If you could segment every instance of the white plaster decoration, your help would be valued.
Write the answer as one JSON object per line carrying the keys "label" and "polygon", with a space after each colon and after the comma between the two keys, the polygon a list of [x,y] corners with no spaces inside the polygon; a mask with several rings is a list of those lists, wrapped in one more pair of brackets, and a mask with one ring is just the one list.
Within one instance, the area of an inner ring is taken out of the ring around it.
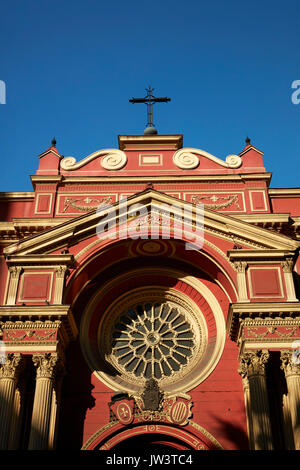
{"label": "white plaster decoration", "polygon": [[118,149],[102,149],[104,150],[99,150],[86,157],[78,162],[76,160],[74,157],[64,157],[60,164],[61,169],[68,171],[73,171],[78,169],[89,163],[99,157],[103,156],[100,163],[103,168],[107,170],[119,170],[125,166],[127,162],[127,158],[126,154],[122,151]]}
{"label": "white plaster decoration", "polygon": [[242,161],[240,157],[236,155],[227,155],[225,162],[203,150],[191,148],[185,148],[179,150],[174,153],[173,157],[173,161],[176,166],[182,169],[193,169],[199,167],[200,160],[197,155],[208,159],[226,168],[234,169],[238,168],[242,165]]}

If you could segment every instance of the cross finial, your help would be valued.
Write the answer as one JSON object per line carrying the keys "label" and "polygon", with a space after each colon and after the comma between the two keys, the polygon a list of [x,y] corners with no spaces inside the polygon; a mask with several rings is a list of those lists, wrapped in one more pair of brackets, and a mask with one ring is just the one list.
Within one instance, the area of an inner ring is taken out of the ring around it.
{"label": "cross finial", "polygon": [[133,98],[129,100],[129,102],[134,103],[145,103],[147,106],[147,127],[144,132],[147,133],[157,133],[157,131],[154,126],[153,119],[153,104],[157,103],[158,102],[167,102],[171,100],[171,99],[166,97],[158,98],[154,97],[153,93],[154,89],[149,85],[149,86],[150,87],[146,88],[147,95],[143,98]]}

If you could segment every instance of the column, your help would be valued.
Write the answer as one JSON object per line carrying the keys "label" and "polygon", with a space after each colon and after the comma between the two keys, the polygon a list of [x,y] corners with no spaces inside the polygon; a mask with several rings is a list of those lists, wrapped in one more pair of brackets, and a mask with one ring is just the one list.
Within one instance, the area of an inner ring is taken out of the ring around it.
{"label": "column", "polygon": [[252,428],[249,436],[250,438],[251,448],[255,450],[272,450],[273,448],[271,427],[267,391],[265,371],[265,364],[267,363],[269,355],[268,351],[257,350],[244,353],[241,357],[241,369],[248,380],[249,384],[249,395],[248,400],[250,417],[248,421]]}
{"label": "column", "polygon": [[48,450],[49,432],[52,405],[53,389],[55,373],[55,369],[59,359],[57,353],[33,354],[33,362],[37,369],[36,376],[36,384],[32,416],[30,439],[29,440],[29,450]]}
{"label": "column", "polygon": [[15,413],[18,411],[14,409],[15,399],[15,394],[18,376],[21,370],[22,360],[22,354],[10,353],[6,357],[4,363],[0,363],[0,449],[3,450],[7,449],[9,440],[11,423],[15,418]]}
{"label": "column", "polygon": [[238,298],[238,302],[249,302],[249,301],[246,282],[246,272],[247,262],[243,261],[236,261],[235,263],[234,261],[234,266],[237,272],[237,280]]}
{"label": "column", "polygon": [[300,364],[297,364],[297,360],[293,357],[293,351],[281,351],[281,356],[282,368],[285,374],[286,381],[287,385],[288,395],[288,399],[294,442],[295,450],[300,450]]}

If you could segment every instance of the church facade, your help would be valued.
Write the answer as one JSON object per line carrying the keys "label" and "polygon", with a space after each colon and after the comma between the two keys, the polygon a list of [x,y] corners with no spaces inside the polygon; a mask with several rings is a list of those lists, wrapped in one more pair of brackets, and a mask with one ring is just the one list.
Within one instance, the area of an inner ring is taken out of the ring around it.
{"label": "church facade", "polygon": [[118,148],[100,150],[78,161],[60,154],[55,141],[39,156],[37,173],[31,176],[33,191],[0,193],[1,220],[0,225],[1,256],[0,261],[0,449],[50,449],[122,451],[127,449],[228,450],[300,450],[300,304],[299,300],[300,188],[271,188],[271,174],[264,168],[263,153],[247,140],[240,153],[221,159],[203,150],[183,147],[183,135],[140,134],[118,136]]}

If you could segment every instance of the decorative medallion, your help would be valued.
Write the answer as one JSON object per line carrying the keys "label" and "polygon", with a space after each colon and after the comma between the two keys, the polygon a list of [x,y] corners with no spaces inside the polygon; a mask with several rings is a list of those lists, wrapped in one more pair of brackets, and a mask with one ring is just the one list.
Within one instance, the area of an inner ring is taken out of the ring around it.
{"label": "decorative medallion", "polygon": [[175,251],[175,247],[172,243],[168,241],[158,240],[154,240],[148,239],[150,240],[137,240],[130,244],[129,248],[129,252],[131,256],[148,256],[146,257],[153,256],[172,256]]}
{"label": "decorative medallion", "polygon": [[179,425],[183,425],[187,423],[189,417],[190,417],[192,402],[178,398],[172,405],[170,409],[170,420],[175,424]]}
{"label": "decorative medallion", "polygon": [[110,405],[110,408],[114,415],[121,424],[126,425],[130,424],[133,420],[133,408],[134,404],[133,400],[122,400],[114,403]]}

